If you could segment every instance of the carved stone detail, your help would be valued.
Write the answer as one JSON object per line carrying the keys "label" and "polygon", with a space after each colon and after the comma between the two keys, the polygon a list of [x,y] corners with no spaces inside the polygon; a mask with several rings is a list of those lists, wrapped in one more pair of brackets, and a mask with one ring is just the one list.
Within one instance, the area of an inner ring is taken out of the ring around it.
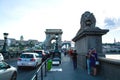
{"label": "carved stone detail", "polygon": [[96,20],[92,12],[91,14],[89,11],[87,11],[83,14],[82,15],[81,20],[80,25],[81,23],[81,29],[92,28],[94,28],[96,24]]}

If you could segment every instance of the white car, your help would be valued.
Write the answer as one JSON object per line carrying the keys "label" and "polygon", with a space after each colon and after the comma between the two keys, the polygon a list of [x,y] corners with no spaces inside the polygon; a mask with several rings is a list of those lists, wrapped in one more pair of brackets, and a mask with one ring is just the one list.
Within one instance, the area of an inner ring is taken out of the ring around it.
{"label": "white car", "polygon": [[1,52],[0,54],[0,61],[4,61],[4,58]]}
{"label": "white car", "polygon": [[17,69],[15,67],[11,66],[5,62],[4,61],[0,61],[0,80],[17,80]]}
{"label": "white car", "polygon": [[17,64],[17,66],[18,68],[23,67],[31,67],[35,68],[39,65],[41,64],[42,60],[42,59],[38,53],[30,52],[26,52],[28,53],[22,53],[18,59]]}

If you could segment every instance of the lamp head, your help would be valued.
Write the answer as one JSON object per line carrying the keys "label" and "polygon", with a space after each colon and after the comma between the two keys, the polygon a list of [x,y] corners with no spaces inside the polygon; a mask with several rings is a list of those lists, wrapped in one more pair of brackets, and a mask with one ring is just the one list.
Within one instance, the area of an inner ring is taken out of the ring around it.
{"label": "lamp head", "polygon": [[7,38],[8,34],[9,33],[3,33],[4,37]]}

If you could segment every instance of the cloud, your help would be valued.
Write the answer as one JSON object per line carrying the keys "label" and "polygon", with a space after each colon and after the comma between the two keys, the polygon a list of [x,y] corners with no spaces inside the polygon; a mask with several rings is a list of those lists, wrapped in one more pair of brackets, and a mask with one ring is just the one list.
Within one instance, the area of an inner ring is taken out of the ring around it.
{"label": "cloud", "polygon": [[[89,11],[93,13],[95,16],[97,21],[95,25],[101,28],[107,28],[111,30],[112,31],[120,30],[120,18],[118,18],[120,13],[117,8],[119,8],[119,1],[110,0],[108,5],[108,1],[84,0],[18,0],[20,1],[12,0],[1,0],[0,3],[0,12],[1,10],[0,17],[0,38],[3,38],[3,32],[7,32],[9,33],[9,37],[13,37],[14,38],[19,39],[21,35],[23,35],[25,39],[37,39],[41,41],[43,41],[45,38],[45,29],[62,29],[63,31],[62,39],[65,40],[71,40],[75,35],[80,28],[80,22],[81,16],[85,11]],[[95,6],[90,6],[93,5]],[[114,2],[114,6],[113,4]],[[102,3],[102,7],[101,5]]]}
{"label": "cloud", "polygon": [[104,20],[105,26],[110,26],[111,27],[115,26],[115,19],[109,18],[107,18]]}
{"label": "cloud", "polygon": [[104,23],[106,28],[107,28],[114,31],[114,30],[117,31],[115,30],[120,30],[120,18],[105,18]]}

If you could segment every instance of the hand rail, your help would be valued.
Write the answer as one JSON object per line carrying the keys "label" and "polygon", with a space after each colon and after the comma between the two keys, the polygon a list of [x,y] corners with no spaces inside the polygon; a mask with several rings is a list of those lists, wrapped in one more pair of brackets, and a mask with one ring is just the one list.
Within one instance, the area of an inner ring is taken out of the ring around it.
{"label": "hand rail", "polygon": [[[43,62],[38,69],[37,72],[34,73],[34,75],[31,80],[39,80],[38,74],[39,75],[39,72],[40,72],[41,78],[40,80],[43,80],[43,76],[47,76],[46,72],[47,73],[47,68],[46,69],[47,61],[48,61],[48,59]],[[43,68],[45,73],[45,75],[43,75]],[[41,72],[40,72],[41,71]]]}

